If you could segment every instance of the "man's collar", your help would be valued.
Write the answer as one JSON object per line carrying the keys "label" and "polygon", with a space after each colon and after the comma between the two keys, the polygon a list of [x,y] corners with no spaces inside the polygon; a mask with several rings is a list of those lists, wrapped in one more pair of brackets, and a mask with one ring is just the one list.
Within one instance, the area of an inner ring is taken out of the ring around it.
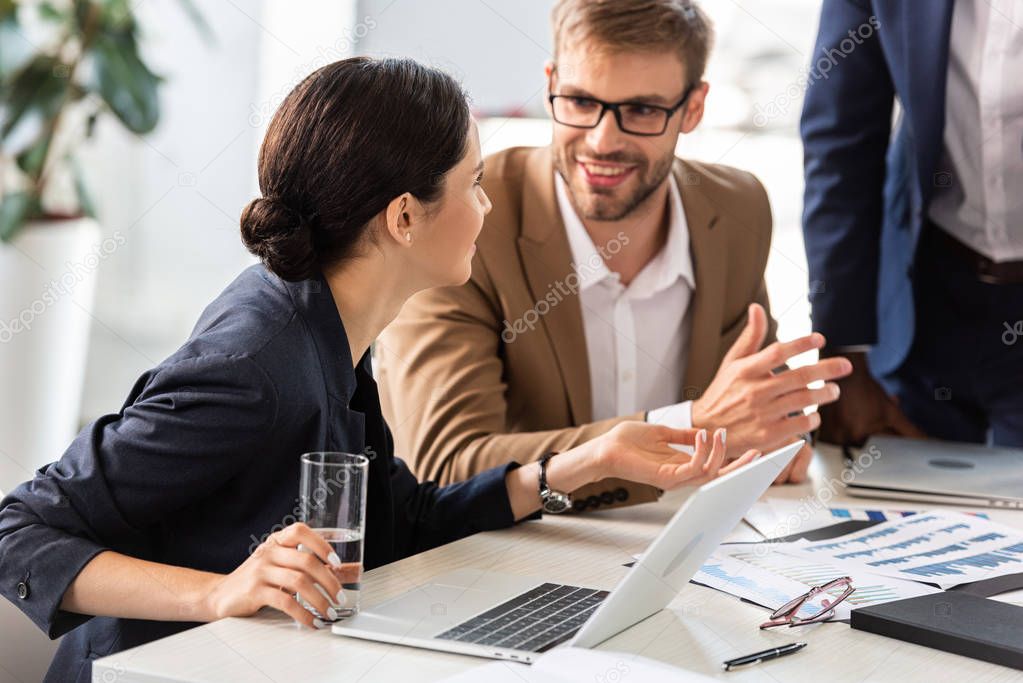
{"label": "man's collar", "polygon": [[[648,268],[653,267],[651,287],[653,291],[659,291],[673,284],[680,277],[685,280],[691,289],[695,289],[695,279],[689,241],[689,231],[680,191],[673,173],[669,177],[669,222],[667,239],[661,250],[641,272],[643,276]],[[604,259],[572,205],[567,183],[556,169],[554,175],[556,199],[565,227],[572,256],[573,266],[580,279],[579,283],[581,292],[606,278],[617,278],[607,267]],[[610,245],[603,245],[606,252],[611,253]]]}

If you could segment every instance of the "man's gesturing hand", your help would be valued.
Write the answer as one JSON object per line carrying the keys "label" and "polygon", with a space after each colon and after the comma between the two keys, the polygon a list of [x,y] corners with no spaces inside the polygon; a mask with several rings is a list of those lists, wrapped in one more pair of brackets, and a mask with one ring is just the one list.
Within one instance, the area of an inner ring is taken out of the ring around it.
{"label": "man's gesturing hand", "polygon": [[[791,370],[783,367],[793,356],[824,347],[824,336],[816,333],[787,342],[776,342],[761,350],[767,331],[767,316],[759,304],[750,304],[746,327],[725,356],[718,371],[707,390],[692,406],[692,426],[709,429],[725,427],[728,432],[728,457],[734,457],[753,447],[767,453],[788,443],[819,427],[820,417],[816,412],[803,414],[805,407],[835,402],[839,395],[838,385],[832,381],[847,375],[853,370],[850,361],[840,357],[827,358],[816,363]],[[802,481],[810,461],[808,445],[790,464],[777,481]],[[824,380],[824,386],[812,389],[807,385]]]}

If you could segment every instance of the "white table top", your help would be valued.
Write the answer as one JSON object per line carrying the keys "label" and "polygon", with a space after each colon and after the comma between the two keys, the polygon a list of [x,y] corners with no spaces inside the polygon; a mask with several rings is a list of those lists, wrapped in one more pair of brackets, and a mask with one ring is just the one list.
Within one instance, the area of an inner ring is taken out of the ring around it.
{"label": "white table top", "polygon": [[[709,588],[689,583],[668,608],[602,644],[601,649],[633,653],[729,681],[752,682],[969,681],[973,683],[1023,680],[1023,672],[851,629],[844,623],[831,623],[801,628],[797,638],[810,644],[803,652],[731,673],[720,671],[723,660],[793,641],[796,634],[791,630],[761,631],[756,627],[765,611]],[[291,619],[270,609],[254,617],[225,619],[95,661],[93,680],[123,683],[249,681],[430,681],[485,664],[488,660],[340,637],[325,630],[315,632],[298,628]],[[363,607],[374,605],[454,568],[470,567],[535,576],[551,581],[611,589],[627,570],[623,565],[647,546],[678,507],[679,493],[668,493],[657,503],[574,516],[550,516],[505,530],[484,533],[366,572],[363,583]],[[848,505],[912,509],[941,507],[929,504],[846,498],[838,480],[842,460],[837,449],[823,448],[815,457],[808,484],[771,487],[764,499],[787,499],[813,505]],[[1023,511],[986,510],[993,520],[1023,529]],[[742,523],[729,540],[760,540],[748,526]],[[1010,601],[1023,603],[1023,594],[1008,597]]]}

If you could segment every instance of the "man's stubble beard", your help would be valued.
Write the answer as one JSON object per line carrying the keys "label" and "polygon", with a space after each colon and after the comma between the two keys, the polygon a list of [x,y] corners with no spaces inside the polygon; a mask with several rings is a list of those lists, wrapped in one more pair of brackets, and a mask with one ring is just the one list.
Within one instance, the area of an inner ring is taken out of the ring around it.
{"label": "man's stubble beard", "polygon": [[[570,164],[564,151],[555,148],[554,161],[555,167],[565,181],[574,207],[581,219],[596,221],[619,221],[627,218],[638,210],[669,174],[674,160],[674,152],[657,161],[647,174],[642,173],[644,161],[640,162],[637,176],[640,180],[639,185],[629,195],[617,200],[613,198],[617,188],[608,189],[587,187],[581,190],[573,186],[576,179],[583,180],[578,173],[574,174],[570,173]],[[594,160],[600,160],[620,162],[630,162],[636,160],[619,156],[599,157],[594,154]]]}

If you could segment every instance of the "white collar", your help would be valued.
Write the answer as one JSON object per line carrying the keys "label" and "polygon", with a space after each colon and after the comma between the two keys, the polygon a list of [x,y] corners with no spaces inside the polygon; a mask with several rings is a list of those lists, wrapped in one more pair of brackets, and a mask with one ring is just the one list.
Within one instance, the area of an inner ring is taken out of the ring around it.
{"label": "white collar", "polygon": [[[630,284],[630,289],[639,289],[652,294],[671,286],[680,278],[686,281],[691,289],[695,289],[695,279],[690,250],[688,226],[680,192],[673,174],[669,174],[669,225],[666,243],[654,258],[647,264]],[[609,270],[572,205],[567,185],[559,172],[554,171],[557,202],[566,230],[573,261],[573,266],[580,279],[580,291],[584,290],[606,279],[617,281],[618,276]],[[612,245],[606,245],[607,252],[613,252]]]}

